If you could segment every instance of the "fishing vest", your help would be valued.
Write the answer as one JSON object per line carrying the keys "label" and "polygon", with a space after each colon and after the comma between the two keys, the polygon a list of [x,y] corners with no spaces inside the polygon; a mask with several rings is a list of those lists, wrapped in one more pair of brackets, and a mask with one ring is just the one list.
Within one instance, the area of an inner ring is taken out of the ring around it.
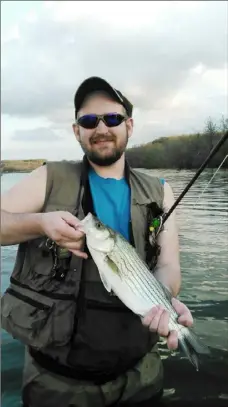
{"label": "fishing vest", "polygon": [[[143,326],[139,317],[130,310],[112,293],[108,293],[101,282],[98,270],[91,256],[86,260],[65,253],[46,237],[42,237],[19,244],[14,268],[10,280],[10,285],[2,297],[2,327],[12,336],[27,346],[30,353],[37,363],[47,369],[65,376],[100,383],[109,381],[134,366],[152,347],[158,340],[157,334],[149,332],[148,328]],[[84,161],[75,163],[69,162],[47,162],[47,184],[45,201],[42,212],[67,211],[82,219],[91,209],[88,205],[88,183]],[[128,167],[128,180],[131,190],[131,230],[132,242],[142,259],[152,264],[156,256],[153,247],[151,258],[148,258],[149,247],[148,242],[149,219],[162,211],[163,197],[163,187],[159,179],[147,173]],[[60,261],[56,263],[56,252],[59,256]]]}

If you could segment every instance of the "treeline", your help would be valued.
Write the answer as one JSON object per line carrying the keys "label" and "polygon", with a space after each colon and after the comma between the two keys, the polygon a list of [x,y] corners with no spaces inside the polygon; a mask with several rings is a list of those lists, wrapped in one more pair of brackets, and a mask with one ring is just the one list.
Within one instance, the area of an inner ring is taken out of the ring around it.
{"label": "treeline", "polygon": [[[126,156],[129,162],[132,167],[151,169],[161,168],[180,169],[194,169],[199,168],[210,152],[211,150],[228,129],[228,119],[221,118],[219,125],[215,124],[210,117],[206,122],[204,131],[201,133],[187,135],[164,137],[155,140],[146,144],[129,148],[126,153]],[[208,168],[215,168],[219,166],[228,153],[228,139],[207,165]],[[222,168],[228,168],[228,160],[227,158],[223,164]]]}

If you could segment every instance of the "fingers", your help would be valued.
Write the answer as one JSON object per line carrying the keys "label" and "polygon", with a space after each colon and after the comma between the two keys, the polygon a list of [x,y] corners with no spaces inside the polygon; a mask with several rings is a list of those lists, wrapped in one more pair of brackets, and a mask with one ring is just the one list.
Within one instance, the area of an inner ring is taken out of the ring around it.
{"label": "fingers", "polygon": [[[66,217],[65,215],[65,220],[62,216],[62,219],[60,223],[56,223],[56,227],[59,234],[59,235],[55,240],[57,244],[61,245],[62,242],[67,241],[74,243],[75,242],[83,242],[85,235],[83,231],[79,229],[80,227],[79,219],[75,218],[76,220],[73,225],[72,225],[68,223],[71,219],[71,214],[69,213],[68,215],[68,212]],[[73,215],[72,216],[74,219]]]}
{"label": "fingers", "polygon": [[180,315],[187,310],[188,310],[188,309],[185,304],[180,301],[176,298],[173,297],[172,300],[172,304],[177,313]]}
{"label": "fingers", "polygon": [[83,240],[79,241],[71,241],[63,239],[60,242],[59,246],[67,248],[69,250],[81,250],[81,249],[83,245]]}
{"label": "fingers", "polygon": [[70,251],[75,255],[78,257],[85,259],[88,259],[88,255],[86,253],[79,250],[75,250],[71,249],[72,250],[68,250]]}
{"label": "fingers", "polygon": [[169,312],[166,310],[164,310],[160,318],[160,320],[158,326],[158,331],[160,336],[167,337],[169,333]]}
{"label": "fingers", "polygon": [[58,244],[63,240],[68,240],[77,241],[81,239],[85,235],[82,230],[77,230],[77,226],[79,229],[80,221],[70,213],[66,212],[58,211],[60,212],[54,212],[44,213],[41,218],[41,228],[44,234],[48,236]]}
{"label": "fingers", "polygon": [[[170,350],[174,350],[178,348],[178,335],[177,331],[173,330],[174,331],[169,331],[169,311],[165,310],[163,306],[157,305],[150,310],[145,316],[142,320],[143,325],[148,326],[151,332],[157,332],[159,336],[166,337],[167,339],[167,345]],[[175,298],[172,299],[172,304],[176,311],[179,315],[178,322],[183,325],[189,327],[193,325],[193,318],[191,313],[187,306]]]}
{"label": "fingers", "polygon": [[[52,220],[52,225],[54,224],[56,229],[53,235],[53,239],[59,246],[67,249],[77,256],[86,259],[88,258],[88,255],[84,252],[81,249],[83,245],[85,237],[85,233],[80,229],[80,221],[74,216],[70,213],[62,211],[59,211]],[[57,219],[56,217],[57,214]]]}
{"label": "fingers", "polygon": [[80,249],[83,247],[84,237],[83,235],[79,240],[72,241],[71,239],[69,242],[68,238],[66,239],[61,239],[55,243],[59,244],[58,245],[67,249],[77,256],[86,259],[88,258],[88,255]]}
{"label": "fingers", "polygon": [[148,326],[150,326],[151,323],[153,318],[156,314],[158,310],[158,306],[154,306],[145,316],[142,320],[143,325]]}
{"label": "fingers", "polygon": [[54,241],[59,246],[67,249],[77,256],[85,259],[89,258],[87,254],[81,250],[84,242],[85,237],[85,233],[80,229],[80,220],[71,214],[72,213],[61,211],[54,212],[44,213],[41,219],[41,228],[44,235],[46,235]]}
{"label": "fingers", "polygon": [[191,314],[185,314],[181,315],[178,319],[178,323],[179,323],[187,327],[192,327],[193,325],[193,316],[192,318]]}
{"label": "fingers", "polygon": [[152,308],[150,312],[143,318],[142,323],[146,326],[148,326],[150,331],[152,332],[156,332],[161,336],[167,337],[169,332],[169,326],[168,328],[169,320],[169,312],[166,310],[161,306],[157,306]]}
{"label": "fingers", "polygon": [[165,320],[167,321],[167,317],[164,321],[164,314],[167,312],[165,311],[160,306],[156,314],[153,318],[150,324],[149,329],[149,330],[153,332],[157,332],[160,336],[167,336],[168,332],[168,324],[165,325]]}
{"label": "fingers", "polygon": [[175,298],[172,299],[172,304],[174,308],[179,315],[178,321],[179,323],[188,327],[194,326],[193,325],[193,319],[192,315],[190,311],[186,305]]}
{"label": "fingers", "polygon": [[70,226],[66,224],[65,224],[61,232],[61,236],[63,239],[76,241],[83,240],[83,239],[85,235],[84,233],[78,230],[77,230]]}
{"label": "fingers", "polygon": [[60,211],[60,215],[64,221],[68,223],[71,226],[76,229],[80,224],[80,220],[69,212]]}
{"label": "fingers", "polygon": [[170,333],[167,339],[167,346],[170,350],[174,350],[178,348],[178,336],[177,332],[173,330],[174,331],[170,331]]}
{"label": "fingers", "polygon": [[157,306],[152,308],[150,312],[142,319],[142,323],[146,326],[148,326],[150,331],[153,332],[157,332],[159,336],[166,337],[167,339],[167,345],[170,350],[174,350],[178,348],[178,333],[175,331],[169,331],[169,312],[166,310],[161,306]]}

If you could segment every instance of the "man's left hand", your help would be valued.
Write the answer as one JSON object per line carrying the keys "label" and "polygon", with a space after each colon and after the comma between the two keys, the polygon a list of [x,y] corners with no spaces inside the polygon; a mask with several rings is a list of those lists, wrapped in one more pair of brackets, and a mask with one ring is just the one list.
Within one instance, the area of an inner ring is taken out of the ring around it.
{"label": "man's left hand", "polygon": [[[169,322],[169,312],[165,308],[165,307],[161,305],[156,305],[158,306],[152,308],[144,317],[142,320],[143,325],[148,326],[151,332],[157,332],[159,336],[166,337],[167,339],[167,344],[168,348],[173,350],[177,349],[178,345],[178,336],[176,331],[170,331],[168,326]],[[190,311],[186,305],[175,298],[172,298],[172,304],[178,315],[179,315],[178,322],[183,325],[190,328],[193,324],[193,319],[192,315]]]}

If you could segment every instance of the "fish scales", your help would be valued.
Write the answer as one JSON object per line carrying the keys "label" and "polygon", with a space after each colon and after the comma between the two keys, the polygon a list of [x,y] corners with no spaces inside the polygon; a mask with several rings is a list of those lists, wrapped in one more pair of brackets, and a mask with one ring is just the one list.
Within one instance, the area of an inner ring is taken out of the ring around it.
{"label": "fish scales", "polygon": [[[133,284],[142,289],[146,296],[154,305],[156,304],[163,303],[170,311],[171,309],[170,303],[164,298],[164,293],[160,285],[156,279],[152,274],[146,267],[144,263],[136,254],[135,250],[129,250],[129,246],[126,245],[124,240],[117,237],[117,241],[115,246],[110,256],[114,262],[119,268],[121,272],[125,277],[133,282]],[[124,262],[128,271],[127,273],[123,271],[122,266]],[[129,270],[129,264],[132,267]],[[123,263],[120,263],[122,259]],[[142,293],[142,291],[139,292]]]}
{"label": "fish scales", "polygon": [[134,290],[134,291],[139,294],[143,296],[144,295],[149,301],[150,299],[148,293],[143,284],[141,284],[141,278],[137,279],[135,273],[135,266],[136,266],[132,260],[132,259],[127,251],[123,249],[121,245],[116,244],[115,248],[110,255],[111,258],[117,266],[120,271],[121,276],[124,281],[128,286],[136,288]]}
{"label": "fish scales", "polygon": [[[145,297],[149,300],[151,300],[148,289],[145,285],[141,277],[140,272],[136,272],[138,268],[136,262],[135,263],[133,258],[132,260],[131,254],[120,245],[117,243],[114,250],[110,253],[110,257],[115,264],[116,264],[120,271],[121,276],[124,280],[127,285],[131,281],[132,285],[136,287],[136,291],[139,292],[142,296],[145,295]],[[123,268],[126,267],[125,269]]]}

